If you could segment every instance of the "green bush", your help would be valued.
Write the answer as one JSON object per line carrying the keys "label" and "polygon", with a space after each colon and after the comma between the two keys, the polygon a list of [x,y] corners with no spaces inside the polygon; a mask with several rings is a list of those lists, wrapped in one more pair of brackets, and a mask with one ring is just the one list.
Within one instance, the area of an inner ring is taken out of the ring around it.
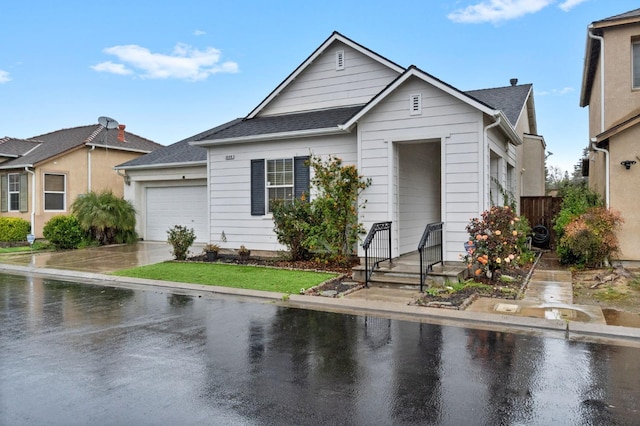
{"label": "green bush", "polygon": [[565,263],[570,263],[588,267],[598,267],[610,261],[618,250],[618,242],[615,232],[623,221],[619,213],[602,207],[592,207],[582,214],[574,218],[566,227],[559,244],[559,250],[562,254],[561,261]]}
{"label": "green bush", "polygon": [[22,218],[0,217],[0,241],[5,242],[18,242],[25,241],[30,231],[30,223]]}
{"label": "green bush", "polygon": [[306,199],[295,199],[292,203],[275,202],[272,208],[272,212],[275,225],[274,230],[279,242],[288,247],[291,260],[306,260],[310,258],[310,253],[308,239],[315,220],[312,214],[311,205]]}
{"label": "green bush", "polygon": [[77,218],[79,224],[91,237],[103,245],[111,244],[134,243],[137,239],[137,234],[135,230],[136,220],[136,212],[131,202],[116,196],[110,191],[104,191],[100,193],[90,192],[79,196],[71,206],[71,210]]}
{"label": "green bush", "polygon": [[173,249],[172,253],[176,260],[186,260],[190,247],[196,239],[195,233],[193,228],[189,228],[179,225],[177,225],[167,231],[168,238],[168,242],[172,245]]}
{"label": "green bush", "polygon": [[59,215],[53,217],[44,225],[43,234],[46,239],[58,249],[75,249],[79,247],[86,235],[80,226],[75,216],[71,215]]}
{"label": "green bush", "polygon": [[[586,212],[589,208],[603,206],[603,202],[601,196],[597,193],[591,190],[584,184],[567,186],[563,188],[562,195],[563,199],[561,209],[557,216],[554,219],[554,228],[558,241],[561,241],[569,224],[578,217]],[[558,244],[556,251],[562,263],[575,263],[577,260],[574,255],[570,250],[567,244]]]}

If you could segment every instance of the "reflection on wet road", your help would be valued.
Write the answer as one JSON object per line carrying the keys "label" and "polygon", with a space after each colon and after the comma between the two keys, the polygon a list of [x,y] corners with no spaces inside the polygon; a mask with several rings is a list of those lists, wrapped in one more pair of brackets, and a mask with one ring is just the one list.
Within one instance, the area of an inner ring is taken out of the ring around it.
{"label": "reflection on wet road", "polygon": [[286,308],[227,297],[184,295],[78,284],[38,278],[0,275],[0,424],[114,424],[224,424],[263,425],[337,424],[348,425],[419,424],[455,425],[466,424],[635,424],[640,416],[640,349],[566,340]]}

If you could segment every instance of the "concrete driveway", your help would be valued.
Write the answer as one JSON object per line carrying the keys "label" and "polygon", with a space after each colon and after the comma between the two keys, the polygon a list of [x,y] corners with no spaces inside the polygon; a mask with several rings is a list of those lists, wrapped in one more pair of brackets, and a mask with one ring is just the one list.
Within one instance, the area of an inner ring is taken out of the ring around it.
{"label": "concrete driveway", "polygon": [[[0,263],[41,268],[50,268],[99,273],[106,273],[118,270],[162,262],[173,258],[170,244],[163,242],[139,242],[135,244],[103,246],[76,250],[53,252],[42,252],[11,254],[0,255]],[[199,252],[200,249],[192,247],[191,252]]]}

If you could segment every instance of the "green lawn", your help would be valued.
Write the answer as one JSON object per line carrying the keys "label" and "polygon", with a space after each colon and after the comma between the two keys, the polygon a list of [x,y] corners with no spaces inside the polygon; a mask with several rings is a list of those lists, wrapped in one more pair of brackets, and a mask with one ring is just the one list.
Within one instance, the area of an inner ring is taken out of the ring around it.
{"label": "green lawn", "polygon": [[280,269],[252,266],[234,265],[217,263],[175,262],[170,261],[157,264],[122,270],[114,272],[113,275],[140,278],[208,285],[259,290],[290,294],[298,294],[302,288],[308,289],[338,275],[334,273],[315,272]]}

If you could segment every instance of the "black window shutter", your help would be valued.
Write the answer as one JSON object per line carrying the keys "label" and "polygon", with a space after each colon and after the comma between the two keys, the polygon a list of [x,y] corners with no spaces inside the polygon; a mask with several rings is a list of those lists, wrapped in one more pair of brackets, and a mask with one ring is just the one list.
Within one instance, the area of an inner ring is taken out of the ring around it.
{"label": "black window shutter", "polygon": [[265,163],[263,158],[258,160],[251,160],[251,215],[265,215]]}
{"label": "black window shutter", "polygon": [[310,177],[310,167],[306,164],[309,159],[309,156],[304,156],[302,157],[294,157],[294,194],[295,198],[301,198],[303,193],[307,193],[307,200],[309,195]]}
{"label": "black window shutter", "polygon": [[8,211],[8,175],[3,173],[0,177],[0,187],[1,209],[0,209],[3,213]]}

